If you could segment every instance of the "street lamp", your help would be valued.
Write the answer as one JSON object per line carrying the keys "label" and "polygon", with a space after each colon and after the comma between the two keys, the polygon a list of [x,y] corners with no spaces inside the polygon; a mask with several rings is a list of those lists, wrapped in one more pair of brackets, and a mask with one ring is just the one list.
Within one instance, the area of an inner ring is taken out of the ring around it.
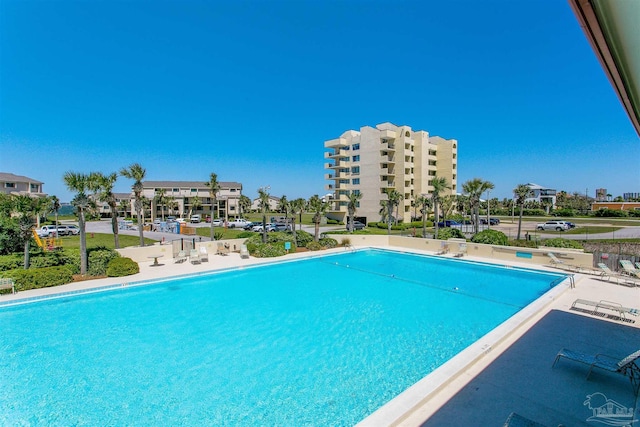
{"label": "street lamp", "polygon": [[487,190],[487,229],[490,229],[490,190]]}
{"label": "street lamp", "polygon": [[266,186],[262,187],[259,189],[267,195],[266,205],[263,208],[263,243],[267,243],[267,229],[266,216],[266,212],[269,206],[268,192],[267,192],[270,188],[269,184]]}

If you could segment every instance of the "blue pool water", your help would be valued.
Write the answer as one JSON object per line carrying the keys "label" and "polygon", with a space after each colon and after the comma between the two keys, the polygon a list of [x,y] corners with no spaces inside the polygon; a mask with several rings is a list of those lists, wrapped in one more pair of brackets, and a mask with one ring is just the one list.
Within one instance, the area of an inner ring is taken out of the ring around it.
{"label": "blue pool water", "polygon": [[514,269],[497,268],[476,263],[375,250],[369,250],[194,277],[0,308],[0,425],[120,426],[153,425],[354,425],[544,293],[565,276]]}

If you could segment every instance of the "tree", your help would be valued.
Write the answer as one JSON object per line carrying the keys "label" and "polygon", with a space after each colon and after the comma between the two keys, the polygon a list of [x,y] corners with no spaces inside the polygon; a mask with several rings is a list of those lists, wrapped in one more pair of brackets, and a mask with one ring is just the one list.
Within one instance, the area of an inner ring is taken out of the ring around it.
{"label": "tree", "polygon": [[86,209],[90,207],[91,201],[87,193],[92,187],[90,176],[85,174],[68,171],[64,174],[63,179],[66,187],[71,191],[77,193],[70,203],[76,208],[76,213],[78,218],[80,233],[80,247],[81,267],[80,272],[83,276],[87,274],[87,256],[85,214]]}
{"label": "tree", "polygon": [[354,218],[356,211],[359,206],[359,201],[363,198],[363,194],[358,191],[351,191],[348,197],[348,201],[347,206],[349,218],[348,224],[349,232],[353,234],[354,226]]}
{"label": "tree", "polygon": [[431,195],[432,200],[433,204],[434,213],[435,239],[438,239],[439,224],[438,226],[439,218],[438,209],[440,202],[440,194],[447,189],[451,188],[446,179],[447,178],[434,176],[431,182],[433,189]]}
{"label": "tree", "polygon": [[325,213],[329,206],[326,202],[322,201],[318,195],[313,195],[308,202],[308,206],[310,210],[313,214],[313,221],[315,226],[315,230],[314,239],[317,242],[319,239],[319,232],[320,224],[322,217]]}
{"label": "tree", "polygon": [[258,190],[259,202],[259,207],[263,215],[263,231],[262,229],[263,237],[263,243],[267,243],[267,232],[266,213],[270,210],[270,206],[269,202],[270,200],[270,196],[267,190],[270,187],[262,187]]}
{"label": "tree", "polygon": [[189,211],[187,217],[191,217],[194,212],[197,212],[198,208],[202,207],[202,202],[200,198],[198,196],[194,196],[190,201],[190,206]]}
{"label": "tree", "polygon": [[30,264],[30,243],[32,231],[39,213],[43,208],[43,206],[50,203],[49,198],[33,198],[27,195],[14,195],[12,202],[12,210],[17,216],[17,220],[20,236],[23,240],[24,244],[24,264],[23,262],[24,269],[28,269]]}
{"label": "tree", "polygon": [[302,216],[306,211],[308,205],[306,200],[302,198],[298,198],[292,201],[292,211],[295,215],[296,212],[299,216],[299,228],[301,231],[302,223]]}
{"label": "tree", "polygon": [[215,241],[214,228],[214,220],[216,216],[214,209],[217,205],[217,199],[221,186],[217,178],[217,174],[212,172],[210,175],[209,181],[205,183],[208,188],[211,200],[211,212],[210,235],[210,239]]}
{"label": "tree", "polygon": [[167,203],[168,199],[166,192],[167,190],[163,188],[158,188],[155,193],[154,198],[155,205],[160,207],[162,221],[164,221],[164,209]]}
{"label": "tree", "polygon": [[468,195],[470,208],[472,213],[474,225],[474,233],[479,232],[479,208],[481,195],[486,191],[494,188],[493,183],[477,178],[468,181],[463,184],[463,192]]}
{"label": "tree", "polygon": [[90,175],[90,180],[93,181],[92,186],[97,190],[96,195],[99,201],[107,203],[110,209],[112,231],[114,236],[115,249],[119,249],[119,233],[118,222],[117,203],[115,195],[112,191],[118,176],[115,172],[108,175],[104,175],[101,173],[97,172]]}
{"label": "tree", "polygon": [[134,184],[131,186],[134,194],[134,204],[137,215],[140,243],[140,247],[144,246],[143,221],[142,214],[142,196],[143,186],[142,181],[146,175],[146,171],[139,163],[135,163],[126,168],[121,169],[120,174],[125,177],[134,180]]}
{"label": "tree", "polygon": [[128,213],[130,209],[130,205],[128,201],[123,199],[122,199],[119,204],[119,209],[123,212],[123,216],[126,218]]}
{"label": "tree", "polygon": [[49,198],[50,202],[50,212],[53,212],[55,215],[55,221],[56,227],[58,224],[58,215],[61,205],[58,197],[54,195]]}
{"label": "tree", "polygon": [[430,205],[431,203],[431,199],[425,195],[421,195],[416,198],[416,205],[420,206],[420,210],[422,217],[422,237],[426,239],[426,222]]}
{"label": "tree", "polygon": [[249,210],[251,206],[251,199],[245,195],[241,195],[239,199],[239,203],[240,213],[241,216]]}
{"label": "tree", "polygon": [[168,196],[166,199],[166,205],[169,210],[170,215],[174,215],[176,210],[178,209],[179,205],[178,201],[172,196]]}
{"label": "tree", "polygon": [[520,240],[521,231],[521,227],[524,205],[526,198],[530,196],[532,193],[531,189],[528,185],[524,184],[518,184],[516,188],[513,190],[515,197],[515,202],[516,206],[519,206],[519,218],[517,234],[517,240]]}
{"label": "tree", "polygon": [[[386,190],[387,198],[387,202],[385,206],[387,209],[387,214],[388,234],[391,234],[391,226],[393,219],[394,221],[393,214],[393,209],[397,206],[399,206],[400,202],[403,200],[404,196],[396,190],[387,188]],[[395,218],[395,221],[397,225],[397,218]],[[395,216],[397,217],[397,211]]]}

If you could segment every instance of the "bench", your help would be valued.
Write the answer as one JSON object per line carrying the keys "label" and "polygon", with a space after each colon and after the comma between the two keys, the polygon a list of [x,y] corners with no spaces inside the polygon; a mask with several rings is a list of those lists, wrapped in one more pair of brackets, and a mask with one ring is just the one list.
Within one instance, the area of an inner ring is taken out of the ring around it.
{"label": "bench", "polygon": [[0,278],[0,290],[10,289],[12,291],[12,295],[16,293],[14,280],[10,278]]}
{"label": "bench", "polygon": [[[571,309],[586,312],[595,315],[607,315],[600,310],[606,310],[617,313],[616,317],[622,320],[628,321],[632,323],[635,321],[631,319],[627,319],[626,314],[637,316],[640,314],[640,310],[621,306],[621,304],[605,300],[601,300],[597,302],[583,299],[577,299],[572,303]],[[590,308],[582,308],[577,306],[582,305]]]}

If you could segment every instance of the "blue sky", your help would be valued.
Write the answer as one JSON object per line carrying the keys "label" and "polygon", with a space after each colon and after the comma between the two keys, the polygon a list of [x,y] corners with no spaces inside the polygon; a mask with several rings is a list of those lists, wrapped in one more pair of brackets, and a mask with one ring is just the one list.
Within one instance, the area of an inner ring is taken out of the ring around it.
{"label": "blue sky", "polygon": [[[476,176],[496,184],[492,196],[509,197],[516,184],[532,182],[570,192],[593,193],[602,186],[615,196],[640,190],[640,144],[637,136],[566,1],[457,0],[449,1],[277,1],[255,0],[225,1],[61,1],[1,0],[0,11],[0,170],[43,180],[45,191],[67,202],[72,196],[61,181],[65,171],[110,173],[137,161],[146,168],[148,180],[206,180],[213,171],[221,181],[241,181],[246,195],[254,197],[259,187],[269,185],[271,194],[293,198],[325,193],[323,143],[349,130],[388,121],[459,141],[459,184]],[[120,177],[115,190],[128,193],[132,182]]]}

